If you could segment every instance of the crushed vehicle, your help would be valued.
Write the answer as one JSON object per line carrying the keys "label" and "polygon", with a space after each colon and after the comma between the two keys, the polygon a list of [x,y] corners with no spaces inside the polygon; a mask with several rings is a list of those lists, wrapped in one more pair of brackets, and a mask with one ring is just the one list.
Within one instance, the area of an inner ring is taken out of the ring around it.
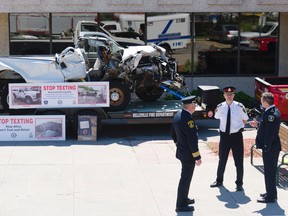
{"label": "crushed vehicle", "polygon": [[[135,46],[124,48],[120,46],[116,42],[102,38],[89,38],[83,38],[82,43],[78,46],[86,50],[89,50],[86,46],[94,47],[97,52],[97,58],[92,70],[91,69],[88,73],[90,80],[95,81],[115,81],[119,80],[116,87],[114,82],[110,82],[110,101],[115,109],[122,109],[126,107],[130,100],[130,92],[134,92],[142,101],[154,101],[161,97],[165,87],[177,91],[183,91],[184,84],[184,78],[177,73],[177,64],[174,58],[167,58],[165,49],[157,45]],[[117,100],[113,100],[114,96],[115,92]],[[92,53],[88,52],[88,59],[91,54]],[[121,96],[121,100],[118,100],[118,96]]]}
{"label": "crushed vehicle", "polygon": [[[0,57],[0,71],[1,101],[3,109],[9,110],[9,100],[8,84],[20,82],[37,83],[83,81],[109,81],[110,89],[110,111],[117,111],[125,109],[130,102],[131,98],[131,93],[135,92],[138,97],[144,101],[154,101],[160,98],[165,88],[176,92],[176,95],[183,90],[184,84],[184,78],[177,73],[177,64],[174,59],[168,58],[165,54],[165,49],[155,45],[143,46],[139,46],[124,48],[112,40],[105,38],[97,38],[89,37],[81,39],[77,48],[67,47],[61,54],[56,54],[54,59],[49,58],[43,59],[39,57]],[[88,59],[92,56],[96,57],[95,64],[91,70]]]}

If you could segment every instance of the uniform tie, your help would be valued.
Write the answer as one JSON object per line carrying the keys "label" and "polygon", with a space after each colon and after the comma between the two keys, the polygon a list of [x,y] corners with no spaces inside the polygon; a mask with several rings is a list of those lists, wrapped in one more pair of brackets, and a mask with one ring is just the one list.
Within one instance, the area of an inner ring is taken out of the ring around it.
{"label": "uniform tie", "polygon": [[230,128],[231,120],[231,116],[230,105],[228,108],[227,116],[226,129],[225,133],[226,131],[226,134],[230,134]]}

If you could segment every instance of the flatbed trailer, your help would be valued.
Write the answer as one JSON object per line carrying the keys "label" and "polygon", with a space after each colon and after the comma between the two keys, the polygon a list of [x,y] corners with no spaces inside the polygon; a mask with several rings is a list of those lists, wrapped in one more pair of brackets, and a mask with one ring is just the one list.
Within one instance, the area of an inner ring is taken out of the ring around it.
{"label": "flatbed trailer", "polygon": [[[175,114],[182,109],[182,104],[181,100],[166,100],[162,98],[152,102],[145,102],[137,98],[133,98],[127,108],[121,111],[108,111],[107,108],[98,107],[78,108],[54,108],[20,109],[15,109],[10,115],[65,115],[67,128],[66,127],[67,133],[74,137],[77,133],[79,116],[97,116],[97,126],[98,134],[100,133],[102,126],[102,121],[119,120],[124,124],[143,124],[166,123],[171,123]],[[200,94],[197,98],[197,104],[195,112],[193,113],[193,117],[195,120],[206,119],[213,119],[214,115],[214,110],[220,100],[214,100],[219,93],[219,88],[214,86],[199,86],[198,89]],[[7,113],[3,113],[0,115],[7,115]]]}

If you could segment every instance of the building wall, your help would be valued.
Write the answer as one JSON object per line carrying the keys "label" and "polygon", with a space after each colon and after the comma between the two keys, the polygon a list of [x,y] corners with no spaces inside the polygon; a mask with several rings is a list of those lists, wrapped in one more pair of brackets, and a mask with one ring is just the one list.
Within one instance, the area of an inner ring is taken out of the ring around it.
{"label": "building wall", "polygon": [[96,12],[151,12],[243,12],[247,11],[260,12],[267,11],[288,12],[288,0],[176,0],[112,0],[68,0],[25,0],[14,0],[10,1],[4,0],[0,0],[0,12],[12,12],[16,13],[21,12]]}
{"label": "building wall", "polygon": [[0,47],[1,47],[0,51],[0,55],[2,56],[9,55],[9,29],[8,14],[6,13],[0,13]]}

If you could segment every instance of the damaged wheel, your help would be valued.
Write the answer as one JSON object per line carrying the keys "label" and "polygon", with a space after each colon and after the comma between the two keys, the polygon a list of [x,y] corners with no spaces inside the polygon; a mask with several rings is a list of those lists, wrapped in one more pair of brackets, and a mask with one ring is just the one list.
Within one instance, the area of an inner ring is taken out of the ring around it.
{"label": "damaged wheel", "polygon": [[110,107],[107,108],[107,110],[112,111],[120,111],[126,108],[130,102],[131,98],[130,91],[128,87],[120,81],[113,81],[109,83],[110,87],[109,91],[110,97]]}
{"label": "damaged wheel", "polygon": [[163,89],[159,87],[153,86],[153,87],[149,89],[137,88],[135,92],[135,93],[141,100],[146,101],[155,101],[161,97],[163,93],[164,90]]}

